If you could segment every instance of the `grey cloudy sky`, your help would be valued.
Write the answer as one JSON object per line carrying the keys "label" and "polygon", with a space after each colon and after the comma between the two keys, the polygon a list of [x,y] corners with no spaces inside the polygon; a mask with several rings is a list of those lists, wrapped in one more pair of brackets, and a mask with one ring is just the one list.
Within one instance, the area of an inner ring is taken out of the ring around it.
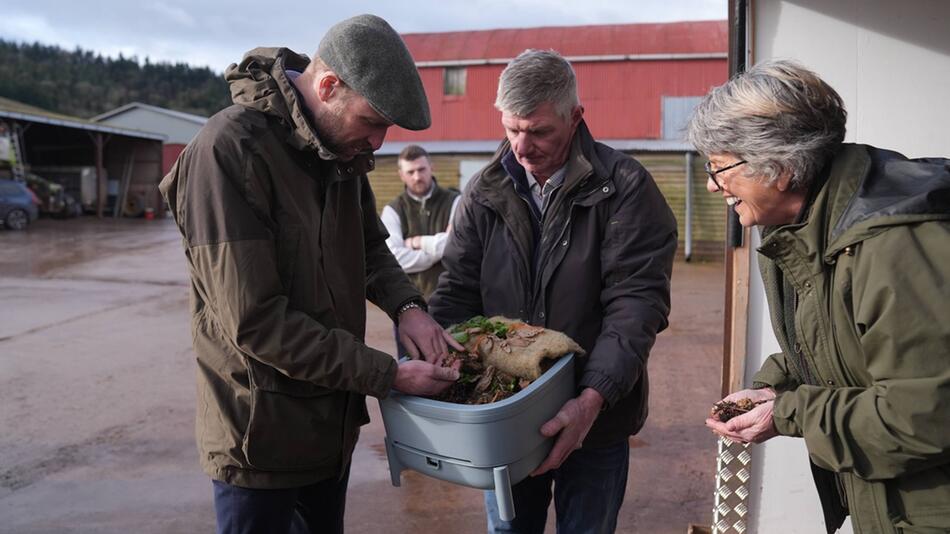
{"label": "grey cloudy sky", "polygon": [[180,62],[209,66],[216,71],[223,71],[228,64],[239,61],[244,52],[257,46],[287,46],[301,53],[312,53],[326,30],[335,22],[359,13],[374,13],[388,20],[401,33],[466,30],[500,28],[725,19],[727,0],[440,0],[384,1],[354,0],[297,2],[257,0],[103,0],[99,1],[37,0],[0,0],[0,39],[55,44],[71,49],[77,46],[111,56],[136,56],[141,60]]}

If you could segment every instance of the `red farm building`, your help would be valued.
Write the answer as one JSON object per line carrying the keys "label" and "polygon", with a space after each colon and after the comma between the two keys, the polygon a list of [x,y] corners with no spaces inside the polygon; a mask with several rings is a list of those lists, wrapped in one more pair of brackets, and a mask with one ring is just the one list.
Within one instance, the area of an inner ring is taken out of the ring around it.
{"label": "red farm building", "polygon": [[679,218],[681,240],[689,237],[688,245],[679,250],[706,257],[720,256],[725,232],[722,204],[702,194],[705,181],[701,163],[682,139],[682,129],[700,97],[727,80],[727,21],[688,22],[605,25],[408,34],[403,35],[419,69],[431,107],[432,127],[418,133],[394,127],[378,153],[377,169],[371,176],[380,209],[403,189],[396,173],[396,155],[407,144],[420,144],[432,154],[435,171],[442,185],[460,186],[487,161],[504,136],[500,113],[493,107],[499,75],[507,63],[527,48],[554,49],[571,61],[577,74],[580,100],[585,109],[585,119],[595,138],[637,158],[650,170]]}

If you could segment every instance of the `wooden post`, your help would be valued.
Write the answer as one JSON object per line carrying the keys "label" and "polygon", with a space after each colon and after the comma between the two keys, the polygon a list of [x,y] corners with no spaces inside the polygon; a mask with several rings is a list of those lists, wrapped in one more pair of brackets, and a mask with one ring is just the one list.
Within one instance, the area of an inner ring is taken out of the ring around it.
{"label": "wooden post", "polygon": [[751,251],[749,246],[750,230],[743,227],[743,246],[727,249],[726,268],[727,273],[726,284],[726,309],[724,344],[724,354],[722,372],[722,391],[723,395],[745,388],[744,380],[747,349],[748,307],[749,303]]}
{"label": "wooden post", "polygon": [[[156,217],[161,217],[164,212],[162,209],[163,200],[157,183],[147,202],[146,207],[150,207],[154,210]],[[157,150],[156,166],[157,168],[158,184],[164,178],[163,169],[163,159],[164,153],[163,142],[155,143]]]}
{"label": "wooden post", "polygon": [[105,140],[101,132],[97,132],[92,136],[95,147],[95,159],[97,178],[97,217],[102,219],[104,211],[106,196],[107,196],[106,183],[104,164],[104,148]]}

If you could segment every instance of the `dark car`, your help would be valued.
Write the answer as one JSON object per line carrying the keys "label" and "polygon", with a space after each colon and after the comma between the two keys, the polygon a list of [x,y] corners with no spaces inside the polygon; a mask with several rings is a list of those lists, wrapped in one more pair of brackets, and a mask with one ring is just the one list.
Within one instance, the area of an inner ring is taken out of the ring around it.
{"label": "dark car", "polygon": [[13,230],[22,230],[38,218],[38,201],[35,195],[22,183],[12,180],[0,179],[0,221],[6,227]]}

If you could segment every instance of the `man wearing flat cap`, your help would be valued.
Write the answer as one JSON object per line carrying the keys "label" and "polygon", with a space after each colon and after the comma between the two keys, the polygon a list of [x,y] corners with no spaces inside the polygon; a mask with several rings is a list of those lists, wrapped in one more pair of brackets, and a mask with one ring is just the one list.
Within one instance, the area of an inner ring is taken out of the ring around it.
{"label": "man wearing flat cap", "polygon": [[[416,130],[430,126],[428,104],[414,62],[398,34],[381,18],[364,14],[338,23],[325,35],[313,60],[285,48],[257,48],[226,70],[234,104],[211,117],[159,186],[181,231],[191,277],[192,327],[197,364],[197,438],[202,467],[212,479],[219,533],[341,532],[350,461],[360,426],[368,422],[364,396],[385,397],[393,388],[411,394],[437,394],[457,378],[457,371],[437,365],[453,341],[426,313],[423,299],[390,253],[366,175],[390,125]],[[401,341],[411,353],[425,358],[402,363],[364,343],[367,298],[381,308],[398,324]]]}

